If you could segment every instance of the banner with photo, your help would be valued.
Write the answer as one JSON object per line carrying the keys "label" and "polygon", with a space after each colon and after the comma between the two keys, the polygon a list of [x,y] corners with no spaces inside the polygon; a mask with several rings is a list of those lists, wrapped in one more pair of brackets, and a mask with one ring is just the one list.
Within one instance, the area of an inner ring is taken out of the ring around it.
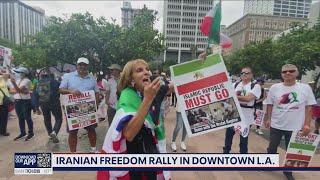
{"label": "banner with photo", "polygon": [[303,136],[301,131],[297,132],[294,131],[292,134],[287,150],[284,162],[284,166],[287,167],[306,167],[310,166],[310,163],[319,143],[320,139],[320,135],[312,133],[310,133],[306,136]]}
{"label": "banner with photo", "polygon": [[263,121],[265,114],[266,113],[262,110],[258,109],[255,110],[255,115],[254,124],[258,126],[263,126]]}
{"label": "banner with photo", "polygon": [[63,95],[61,95],[61,102],[64,118],[66,119],[68,126],[69,130],[80,129],[97,123],[98,122],[97,117],[97,108],[95,94],[93,90],[89,91],[84,91],[80,96],[76,96],[71,94]]}
{"label": "banner with photo", "polygon": [[226,67],[220,54],[214,54],[207,57],[205,61],[195,60],[172,66],[170,68],[172,80],[175,86],[175,91],[177,96],[178,104],[180,107],[185,126],[187,130],[188,136],[194,136],[229,127],[239,124],[244,117],[240,108],[234,89],[228,78]]}
{"label": "banner with photo", "polygon": [[1,58],[0,64],[0,68],[4,68],[9,70],[10,67],[11,69],[11,61],[13,58],[12,54],[12,50],[11,49],[0,45],[0,60]]}

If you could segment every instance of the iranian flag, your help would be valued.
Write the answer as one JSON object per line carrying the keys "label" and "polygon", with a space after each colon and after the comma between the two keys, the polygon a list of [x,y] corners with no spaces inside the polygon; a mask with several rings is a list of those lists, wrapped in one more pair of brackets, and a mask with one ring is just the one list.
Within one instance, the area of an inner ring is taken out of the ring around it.
{"label": "iranian flag", "polygon": [[209,37],[209,43],[212,44],[220,44],[220,32],[221,14],[221,2],[219,1],[217,5],[211,10],[207,13],[200,27],[201,32],[205,34],[205,35]]}
{"label": "iranian flag", "polygon": [[232,47],[232,40],[226,35],[222,33],[220,33],[220,45],[223,49],[227,49]]}

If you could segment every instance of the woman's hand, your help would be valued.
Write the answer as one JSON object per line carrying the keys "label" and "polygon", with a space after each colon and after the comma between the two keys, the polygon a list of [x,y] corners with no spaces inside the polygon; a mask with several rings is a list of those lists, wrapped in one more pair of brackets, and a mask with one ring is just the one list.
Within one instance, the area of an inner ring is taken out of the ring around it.
{"label": "woman's hand", "polygon": [[207,55],[206,51],[202,52],[198,57],[198,59],[205,61],[204,60],[206,59]]}
{"label": "woman's hand", "polygon": [[150,83],[150,84],[144,87],[144,99],[149,100],[147,101],[152,101],[156,95],[158,91],[160,88],[160,77],[159,77],[155,79]]}

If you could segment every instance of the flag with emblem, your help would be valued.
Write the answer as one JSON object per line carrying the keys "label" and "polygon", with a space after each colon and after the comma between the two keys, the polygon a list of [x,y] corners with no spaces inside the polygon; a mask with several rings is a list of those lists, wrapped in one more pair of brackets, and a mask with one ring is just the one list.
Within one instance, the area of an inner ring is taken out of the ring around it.
{"label": "flag with emblem", "polygon": [[[110,126],[105,138],[102,149],[102,153],[107,153],[105,154],[114,153],[124,154],[128,152],[127,151],[126,139],[123,134],[122,130],[129,121],[131,121],[141,104],[141,98],[136,91],[131,88],[126,88],[121,92],[121,96],[119,100],[116,113],[111,125]],[[97,176],[97,180],[121,179],[122,180],[130,180],[129,171],[98,171]],[[147,129],[151,131],[153,138],[155,143],[157,143],[157,139],[155,135],[155,125],[149,113],[145,118],[144,125]],[[158,173],[157,179],[161,179],[163,177],[162,173]]]}

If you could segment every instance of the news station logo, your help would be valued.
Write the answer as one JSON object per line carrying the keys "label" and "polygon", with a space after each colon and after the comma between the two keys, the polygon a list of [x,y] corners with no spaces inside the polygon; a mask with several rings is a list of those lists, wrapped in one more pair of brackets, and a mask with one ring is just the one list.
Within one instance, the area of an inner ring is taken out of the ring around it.
{"label": "news station logo", "polygon": [[14,162],[15,164],[14,168],[14,172],[16,175],[20,174],[24,174],[24,175],[28,174],[32,175],[39,174],[52,174],[53,170],[52,167],[52,154],[50,153],[15,153],[14,158]]}

